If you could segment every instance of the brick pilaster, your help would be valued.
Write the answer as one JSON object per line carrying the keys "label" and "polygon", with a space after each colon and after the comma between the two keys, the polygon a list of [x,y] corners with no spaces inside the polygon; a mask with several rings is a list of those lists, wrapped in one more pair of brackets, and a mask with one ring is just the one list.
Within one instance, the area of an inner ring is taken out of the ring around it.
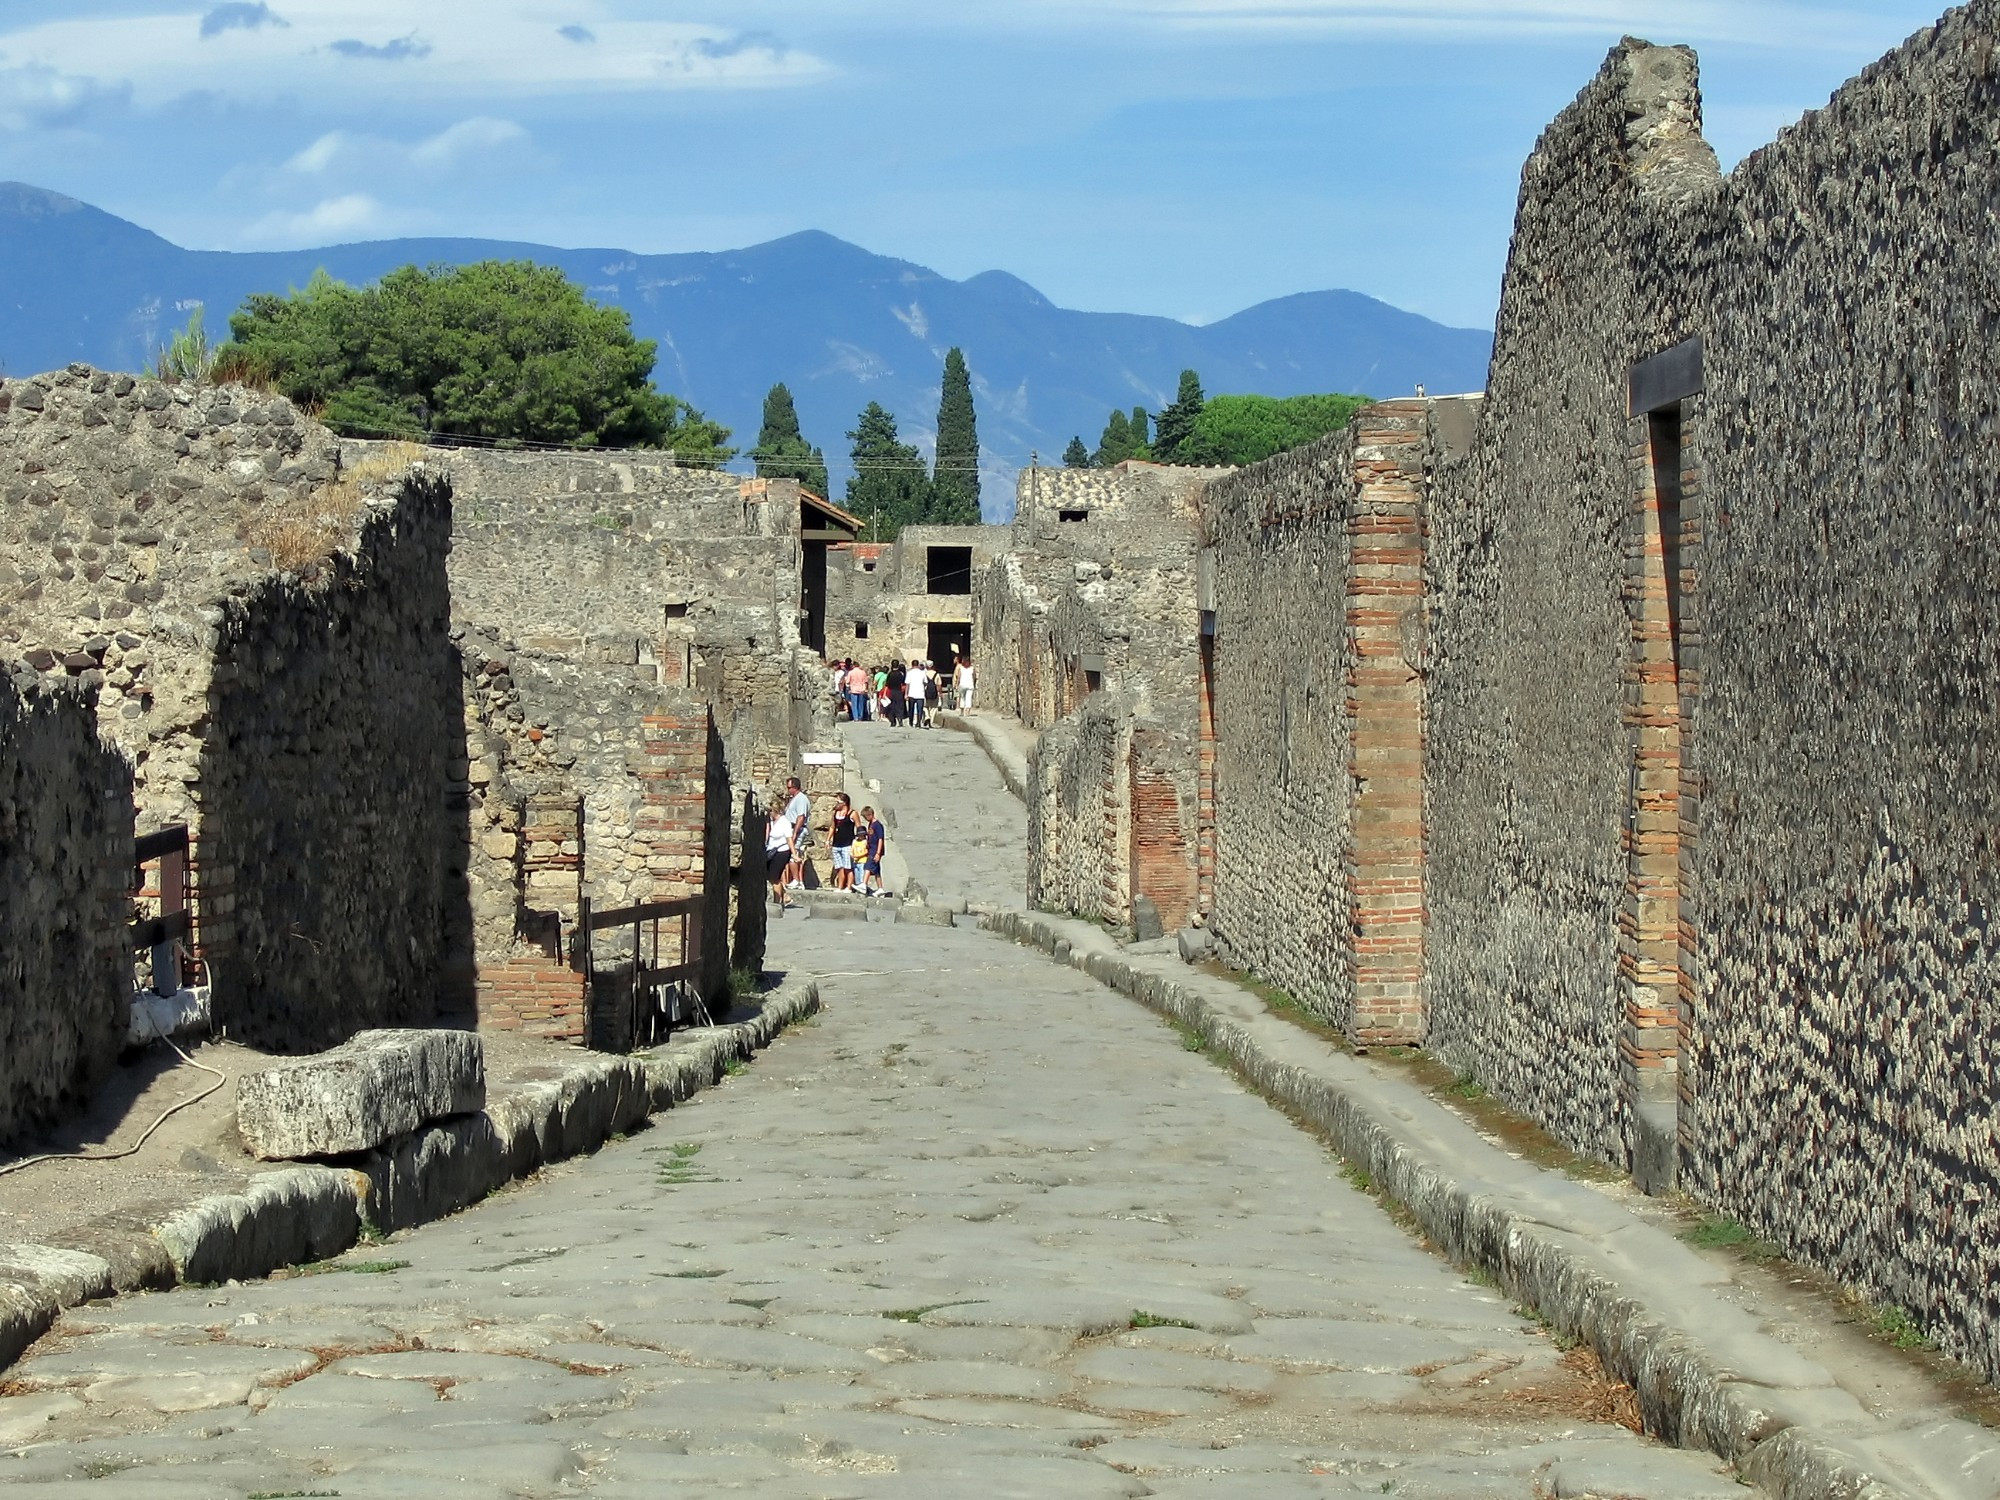
{"label": "brick pilaster", "polygon": [[1427,534],[1422,482],[1428,407],[1424,402],[1397,402],[1366,408],[1355,420],[1356,497],[1348,522],[1350,556],[1347,580],[1348,709],[1352,732],[1349,767],[1354,789],[1353,830],[1347,877],[1356,984],[1349,1033],[1360,1045],[1420,1042],[1425,1030],[1423,979],[1425,905],[1423,795],[1424,686],[1408,646],[1423,605],[1423,569]]}

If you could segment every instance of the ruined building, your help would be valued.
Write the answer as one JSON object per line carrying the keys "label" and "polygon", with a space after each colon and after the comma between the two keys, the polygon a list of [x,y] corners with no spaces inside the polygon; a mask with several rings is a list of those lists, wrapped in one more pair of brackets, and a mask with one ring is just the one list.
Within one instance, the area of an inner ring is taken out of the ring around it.
{"label": "ruined building", "polygon": [[[1981,0],[1918,35],[1726,176],[1703,141],[1693,54],[1628,40],[1543,136],[1527,166],[1484,397],[1399,401],[1363,412],[1348,432],[1210,482],[1200,502],[1188,646],[1201,663],[1181,773],[1196,779],[1198,904],[1222,951],[1365,1043],[1419,1042],[1584,1153],[1630,1169],[1651,1189],[1675,1183],[1793,1253],[1902,1308],[1949,1351],[2000,1375],[2000,1142],[1996,1141],[1993,913],[2000,898],[2000,790],[1989,766],[2000,743],[2000,522],[1991,439],[2000,418],[1989,185],[2000,170],[2000,8]],[[1121,807],[1116,766],[1101,760],[1063,796]],[[1102,829],[1042,819],[1037,836],[1101,840]],[[1062,905],[1120,919],[1070,886]],[[1044,713],[1040,689],[1016,695],[1025,720]]]}

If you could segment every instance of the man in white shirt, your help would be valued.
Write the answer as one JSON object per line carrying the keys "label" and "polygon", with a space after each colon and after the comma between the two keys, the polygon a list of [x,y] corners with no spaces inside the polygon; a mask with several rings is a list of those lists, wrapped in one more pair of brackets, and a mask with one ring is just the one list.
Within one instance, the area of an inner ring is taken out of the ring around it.
{"label": "man in white shirt", "polygon": [[916,727],[930,727],[928,716],[928,699],[932,675],[921,661],[912,659],[906,675],[906,692],[909,704],[910,722]]}
{"label": "man in white shirt", "polygon": [[783,812],[791,830],[792,857],[785,872],[788,888],[795,890],[803,889],[803,878],[806,848],[810,841],[811,801],[804,792],[798,777],[790,777],[787,782],[788,798]]}

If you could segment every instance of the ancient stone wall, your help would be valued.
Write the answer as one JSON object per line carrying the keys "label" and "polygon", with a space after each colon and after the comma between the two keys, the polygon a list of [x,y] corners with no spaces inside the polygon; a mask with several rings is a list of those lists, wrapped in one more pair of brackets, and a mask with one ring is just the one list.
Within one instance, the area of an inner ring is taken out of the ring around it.
{"label": "ancient stone wall", "polygon": [[1122,927],[1130,925],[1131,755],[1132,703],[1116,693],[1095,694],[1045,732],[1030,757],[1028,778],[1028,901],[1031,908],[1081,915]]}
{"label": "ancient stone wall", "polygon": [[38,670],[97,688],[100,729],[134,761],[140,830],[186,821],[193,828],[196,938],[213,984],[216,1023],[242,1039],[281,1050],[326,1047],[360,1027],[428,1020],[435,1010],[448,946],[464,928],[463,842],[446,802],[462,741],[446,631],[450,488],[394,452],[343,473],[334,439],[283,401],[237,387],[169,385],[77,367],[0,387],[0,643]]}
{"label": "ancient stone wall", "polygon": [[1349,518],[1357,492],[1353,432],[1344,431],[1209,482],[1203,497],[1203,528],[1214,556],[1212,664],[1213,720],[1213,841],[1209,921],[1226,960],[1283,988],[1313,1013],[1344,1027],[1352,1017],[1354,973],[1346,863],[1352,837],[1350,673],[1345,584],[1349,570]]}
{"label": "ancient stone wall", "polygon": [[450,806],[453,772],[463,748],[459,674],[450,649],[446,559],[450,545],[451,492],[444,480],[416,473],[402,483],[395,501],[371,507],[353,550],[334,553],[310,582],[293,573],[274,575],[222,601],[199,762],[197,841],[203,948],[209,958],[216,1024],[235,1038],[276,1050],[307,1051],[333,1046],[363,1028],[426,1023],[437,1015],[453,937],[466,927],[463,827]]}
{"label": "ancient stone wall", "polygon": [[650,666],[661,685],[694,690],[713,705],[740,782],[755,754],[797,747],[795,655],[800,646],[800,499],[796,481],[752,479],[678,467],[665,454],[511,454],[456,449],[445,459],[462,498],[451,564],[454,606],[460,620],[497,631],[504,643],[574,660]]}
{"label": "ancient stone wall", "polygon": [[[995,560],[1012,543],[1013,533],[1007,526],[975,526],[916,526],[905,528],[894,544],[855,544],[831,548],[828,559],[827,657],[831,660],[850,658],[869,664],[918,657],[932,660],[940,670],[949,673],[952,661],[931,651],[931,624],[964,625],[952,638],[976,656],[976,585]],[[963,549],[971,559],[964,592],[933,592],[929,565],[932,548]]]}
{"label": "ancient stone wall", "polygon": [[40,684],[33,668],[21,667],[15,677],[0,671],[0,1143],[85,1106],[125,1040],[133,981],[132,955],[127,940],[133,848],[130,767],[122,755],[101,741],[91,695],[80,687]]}
{"label": "ancient stone wall", "polygon": [[[1984,336],[1991,274],[1982,223],[2000,105],[1994,4],[1955,10],[1723,179],[1701,141],[1691,56],[1628,43],[1548,132],[1528,166],[1485,415],[1471,461],[1432,476],[1429,988],[1433,1047],[1580,1148],[1636,1168],[1657,1144],[1645,1111],[1665,1109],[1664,1152],[1686,1188],[1800,1256],[1902,1307],[1951,1351],[2000,1374],[2000,1327],[1988,1291],[2000,1274],[2000,1188],[1995,1161],[1991,912],[2000,894],[1993,781],[1996,565],[2000,552],[1987,439],[2000,417],[2000,366]],[[1699,337],[1698,374],[1632,408],[1633,366]]]}
{"label": "ancient stone wall", "polygon": [[1682,927],[1695,936],[1683,972],[1682,1172],[1687,1186],[1789,1249],[1911,1312],[1945,1347],[2000,1376],[2000,1170],[1993,1124],[2000,1107],[1992,997],[2000,971],[1990,915],[2000,906],[2000,787],[1989,772],[1999,745],[2000,535],[1991,436],[2000,425],[2000,356],[1992,342],[1994,257],[1985,230],[2000,153],[2000,8],[1980,2],[1952,12],[1742,166],[1711,197],[1663,203],[1637,248],[1644,307],[1635,358],[1694,334],[1705,340],[1705,392],[1685,404],[1681,616],[1686,759],[1681,806]]}
{"label": "ancient stone wall", "polygon": [[[1631,355],[1630,217],[1634,192],[1625,149],[1627,89],[1623,74],[1608,70],[1545,132],[1523,174],[1520,211],[1499,324],[1499,344],[1472,469],[1459,484],[1434,484],[1430,523],[1432,673],[1427,748],[1430,921],[1427,958],[1432,1047],[1574,1147],[1624,1164],[1628,1122],[1617,1052],[1623,1011],[1618,972],[1617,919],[1627,872],[1621,843],[1630,775],[1621,711],[1629,626],[1623,601],[1626,517],[1631,503],[1622,390]],[[1666,51],[1659,59],[1681,77],[1686,54]]]}

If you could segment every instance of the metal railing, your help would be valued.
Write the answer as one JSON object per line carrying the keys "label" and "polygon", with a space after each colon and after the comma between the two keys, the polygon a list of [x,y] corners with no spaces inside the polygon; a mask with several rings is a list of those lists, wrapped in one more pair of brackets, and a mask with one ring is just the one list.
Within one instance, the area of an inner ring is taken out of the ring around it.
{"label": "metal railing", "polygon": [[158,863],[159,916],[135,920],[129,929],[132,951],[150,951],[153,991],[164,996],[178,993],[186,979],[181,961],[192,945],[191,887],[189,854],[190,840],[187,825],[173,825],[134,839],[134,890],[144,892],[144,866]]}
{"label": "metal railing", "polygon": [[[593,910],[589,896],[582,897],[573,937],[572,966],[586,977],[587,1033],[593,1044],[620,1052],[654,1046],[668,1038],[676,1024],[693,1024],[698,1015],[706,1021],[705,1005],[699,989],[703,896],[694,896],[603,911]],[[621,928],[632,929],[628,1003],[615,1018],[599,1015],[600,1004],[594,934]],[[662,926],[678,925],[678,933],[669,935],[665,948],[674,961],[662,963]]]}

